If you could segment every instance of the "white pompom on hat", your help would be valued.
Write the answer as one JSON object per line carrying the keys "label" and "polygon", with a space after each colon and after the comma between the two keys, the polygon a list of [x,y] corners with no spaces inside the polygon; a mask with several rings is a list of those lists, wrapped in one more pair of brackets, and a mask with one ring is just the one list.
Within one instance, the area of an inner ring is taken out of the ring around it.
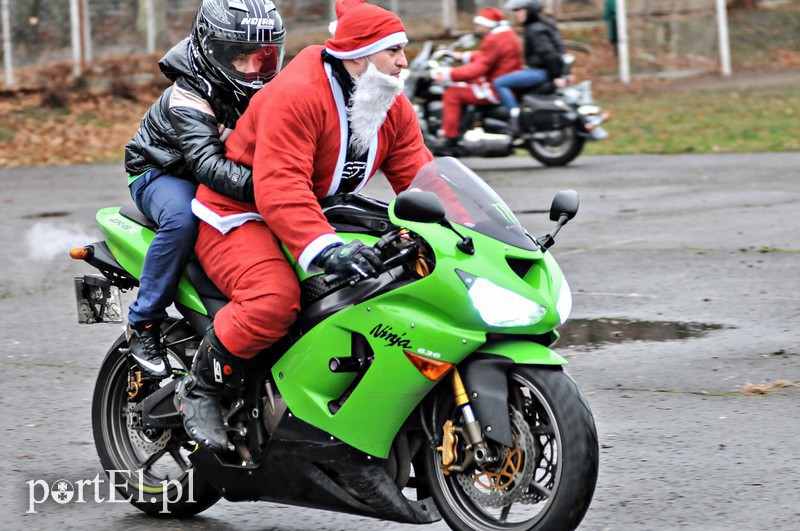
{"label": "white pompom on hat", "polygon": [[397,15],[376,5],[368,4],[361,0],[337,0],[335,7],[338,20],[329,27],[332,31],[333,37],[327,40],[325,44],[327,52],[338,59],[355,59],[367,56],[385,50],[394,46],[405,45],[408,41],[403,23]]}

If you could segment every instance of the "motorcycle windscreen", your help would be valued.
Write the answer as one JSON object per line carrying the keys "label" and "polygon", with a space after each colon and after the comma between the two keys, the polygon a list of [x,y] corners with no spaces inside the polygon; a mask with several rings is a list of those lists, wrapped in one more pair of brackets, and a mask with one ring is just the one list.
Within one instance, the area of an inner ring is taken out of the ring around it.
{"label": "motorcycle windscreen", "polygon": [[439,197],[443,204],[448,220],[518,248],[534,251],[538,249],[534,241],[521,225],[509,207],[486,182],[457,159],[449,157],[432,160],[420,169],[408,189],[433,192]]}

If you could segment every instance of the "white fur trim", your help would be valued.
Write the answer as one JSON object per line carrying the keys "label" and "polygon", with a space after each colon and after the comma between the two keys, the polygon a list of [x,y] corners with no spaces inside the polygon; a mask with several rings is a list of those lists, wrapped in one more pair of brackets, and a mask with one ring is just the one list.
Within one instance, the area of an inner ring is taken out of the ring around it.
{"label": "white fur trim", "polygon": [[249,221],[259,221],[263,222],[263,218],[258,213],[252,212],[246,212],[224,216],[221,216],[194,198],[191,203],[191,208],[196,217],[207,223],[222,233],[225,234]]}
{"label": "white fur trim", "polygon": [[513,31],[513,29],[507,21],[500,21],[497,26],[490,31],[490,33],[499,33],[507,31]]}
{"label": "white fur trim", "polygon": [[480,83],[474,83],[470,84],[472,91],[476,98],[483,99],[487,100],[495,104],[500,103],[494,93],[491,83],[487,82]]}
{"label": "white fur trim", "polygon": [[326,248],[331,245],[339,243],[344,244],[344,241],[338,236],[334,234],[324,234],[311,242],[302,252],[297,261],[301,268],[307,273],[312,266],[312,261]]}
{"label": "white fur trim", "polygon": [[[349,122],[343,93],[341,88],[338,83],[334,80],[331,66],[325,62],[324,67],[330,83],[336,105],[339,118],[340,132],[340,150],[336,165],[333,174],[331,184],[325,195],[327,196],[333,195],[338,190],[347,155],[347,150],[348,126]],[[378,139],[378,135],[375,135],[368,152],[367,165],[364,177],[354,192],[361,190],[367,183],[373,171],[377,151]]]}
{"label": "white fur trim", "polygon": [[332,178],[331,186],[326,193],[326,196],[332,195],[338,188],[341,181],[341,176],[347,154],[348,122],[346,108],[346,104],[342,90],[338,83],[334,80],[331,65],[325,62],[324,66],[332,91],[336,105],[339,118],[340,132],[340,150],[339,154]]}
{"label": "white fur trim", "polygon": [[362,58],[398,45],[404,45],[408,43],[408,39],[405,32],[398,32],[387,36],[373,43],[355,50],[344,52],[337,51],[326,48],[327,52],[334,57],[344,60]]}
{"label": "white fur trim", "polygon": [[367,166],[364,177],[361,182],[353,192],[356,193],[362,190],[368,183],[373,172],[377,151],[379,134],[376,134],[373,139],[368,151]]}
{"label": "white fur trim", "polygon": [[482,16],[476,16],[473,20],[474,24],[475,24],[490,28],[494,28],[498,26],[499,22],[486,18]]}
{"label": "white fur trim", "polygon": [[336,29],[338,25],[338,21],[335,20],[329,23],[328,30],[331,36],[334,36],[335,34]]}

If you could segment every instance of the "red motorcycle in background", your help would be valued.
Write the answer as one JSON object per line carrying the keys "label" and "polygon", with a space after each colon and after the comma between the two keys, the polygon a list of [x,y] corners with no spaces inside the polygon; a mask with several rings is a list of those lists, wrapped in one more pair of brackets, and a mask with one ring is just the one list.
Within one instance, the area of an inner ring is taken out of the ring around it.
{"label": "red motorcycle in background", "polygon": [[[515,135],[510,132],[508,111],[502,104],[485,106],[468,106],[463,110],[461,127],[463,135],[460,144],[466,156],[483,157],[502,157],[511,155],[517,147],[527,149],[532,157],[546,166],[565,166],[580,155],[586,141],[602,140],[609,135],[601,126],[610,116],[593,101],[591,81],[587,81],[559,88],[548,82],[530,87],[519,94],[521,112],[518,121],[518,131]],[[460,49],[468,49],[474,46],[474,35],[464,35],[449,46],[440,46],[435,49],[432,41],[426,42],[405,73],[405,93],[414,104],[427,146],[435,152],[438,143],[437,134],[442,124],[442,96],[447,84],[434,82],[431,74],[439,68],[458,66],[453,52]],[[565,54],[563,78],[568,79],[576,56]]]}

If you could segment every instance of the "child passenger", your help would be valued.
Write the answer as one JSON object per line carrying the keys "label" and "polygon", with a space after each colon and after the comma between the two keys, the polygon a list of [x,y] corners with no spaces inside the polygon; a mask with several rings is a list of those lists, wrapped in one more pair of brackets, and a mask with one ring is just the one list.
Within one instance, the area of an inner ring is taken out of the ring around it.
{"label": "child passenger", "polygon": [[190,35],[165,55],[159,63],[160,70],[174,82],[146,112],[138,130],[126,147],[125,162],[131,196],[139,210],[159,226],[145,257],[137,298],[130,306],[126,332],[132,356],[144,373],[155,378],[167,377],[171,371],[161,333],[161,323],[168,315],[166,310],[173,302],[179,281],[194,248],[198,222],[190,208],[199,182],[233,199],[249,202],[254,201],[251,169],[225,158],[224,141],[247,106],[252,95],[277,74],[282,65],[285,31],[282,20],[271,0],[243,0],[235,2],[204,0],[196,16]]}

